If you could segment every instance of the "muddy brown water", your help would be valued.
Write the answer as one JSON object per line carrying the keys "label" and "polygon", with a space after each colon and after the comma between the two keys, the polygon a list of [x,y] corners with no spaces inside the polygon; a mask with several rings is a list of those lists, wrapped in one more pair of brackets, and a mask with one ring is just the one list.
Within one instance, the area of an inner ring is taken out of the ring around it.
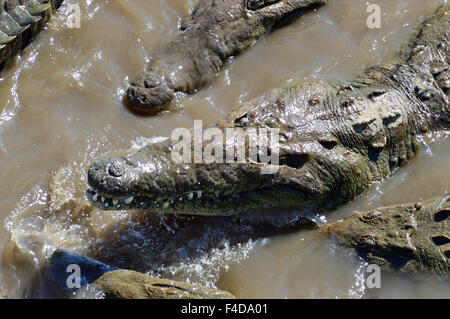
{"label": "muddy brown water", "polygon": [[[114,0],[108,1],[70,0],[65,3],[80,3],[82,16],[80,29],[66,28],[67,6],[63,7],[36,41],[30,45],[9,69],[0,75],[0,252],[3,256],[0,271],[0,296],[23,297],[33,278],[30,270],[42,264],[55,246],[100,259],[117,266],[147,271],[156,275],[218,287],[245,298],[273,298],[450,297],[450,286],[438,280],[418,281],[394,274],[382,274],[381,289],[366,288],[366,264],[331,243],[319,239],[312,231],[302,230],[272,237],[244,225],[237,226],[227,220],[158,216],[142,212],[103,212],[91,207],[85,198],[86,170],[91,162],[106,155],[126,153],[170,134],[175,127],[192,127],[194,119],[209,123],[222,117],[240,102],[256,96],[265,90],[296,79],[309,78],[338,80],[351,78],[359,71],[392,55],[407,38],[414,26],[447,0],[378,0],[382,10],[382,28],[367,29],[366,0],[330,0],[330,4],[276,31],[230,63],[211,86],[193,96],[178,96],[168,111],[154,117],[140,117],[127,112],[121,101],[130,78],[140,72],[156,48],[162,46],[180,23],[180,18],[193,7],[194,0]],[[323,220],[332,221],[360,210],[386,205],[423,199],[445,193],[450,189],[450,140],[443,135],[425,137],[422,151],[417,158],[385,181],[376,185],[352,203],[325,216]],[[33,258],[27,260],[13,255],[10,246],[15,241]],[[45,239],[48,244],[42,248],[23,240],[30,235]]]}

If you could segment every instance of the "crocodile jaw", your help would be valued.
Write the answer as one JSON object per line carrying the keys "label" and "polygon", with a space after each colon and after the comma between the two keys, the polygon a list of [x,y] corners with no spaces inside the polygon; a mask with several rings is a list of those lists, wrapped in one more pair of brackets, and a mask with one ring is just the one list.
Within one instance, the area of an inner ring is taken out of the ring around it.
{"label": "crocodile jaw", "polygon": [[149,145],[137,153],[128,157],[112,157],[99,160],[90,167],[88,173],[88,182],[90,186],[86,195],[93,205],[103,210],[153,210],[158,212],[200,215],[228,216],[254,209],[289,206],[302,204],[306,206],[320,201],[322,187],[317,184],[318,179],[309,171],[308,165],[298,169],[281,165],[271,174],[261,174],[261,168],[267,168],[268,164],[248,163],[176,164],[172,163],[169,152],[170,148],[169,143]]}

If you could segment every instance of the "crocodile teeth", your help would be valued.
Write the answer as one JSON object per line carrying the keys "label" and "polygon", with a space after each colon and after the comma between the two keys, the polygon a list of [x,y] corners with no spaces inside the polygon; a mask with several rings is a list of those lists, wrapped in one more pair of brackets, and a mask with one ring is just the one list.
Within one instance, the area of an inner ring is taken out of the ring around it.
{"label": "crocodile teeth", "polygon": [[127,205],[131,204],[132,200],[133,202],[134,197],[132,196],[125,198],[124,203]]}
{"label": "crocodile teeth", "polygon": [[112,202],[114,206],[118,206],[117,205],[119,201],[117,199],[113,199]]}
{"label": "crocodile teeth", "polygon": [[98,200],[98,194],[94,194],[92,197],[92,201],[95,202]]}
{"label": "crocodile teeth", "polygon": [[193,192],[189,192],[191,193],[188,193],[187,198],[188,200],[192,200],[194,196]]}

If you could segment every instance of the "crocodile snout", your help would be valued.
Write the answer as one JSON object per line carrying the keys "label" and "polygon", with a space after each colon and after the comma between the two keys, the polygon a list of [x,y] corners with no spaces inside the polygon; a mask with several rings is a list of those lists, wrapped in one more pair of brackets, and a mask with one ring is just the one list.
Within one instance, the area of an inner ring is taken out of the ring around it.
{"label": "crocodile snout", "polygon": [[98,161],[91,165],[88,171],[88,181],[89,185],[102,192],[108,194],[114,194],[120,192],[120,191],[126,183],[125,173],[127,170],[128,166],[126,162],[123,158],[117,157],[110,157]]}
{"label": "crocodile snout", "polygon": [[157,110],[159,107],[163,106],[169,102],[174,98],[174,91],[163,78],[155,74],[149,73],[137,78],[134,82],[132,82],[127,92],[127,100],[131,107],[139,111],[150,112]]}

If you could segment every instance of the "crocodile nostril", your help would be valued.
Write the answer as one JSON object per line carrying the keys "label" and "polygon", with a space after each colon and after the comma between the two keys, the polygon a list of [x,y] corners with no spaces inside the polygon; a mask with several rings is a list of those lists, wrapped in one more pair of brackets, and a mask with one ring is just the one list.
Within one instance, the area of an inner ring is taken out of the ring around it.
{"label": "crocodile nostril", "polygon": [[158,78],[154,77],[149,77],[144,80],[144,84],[145,88],[152,88],[156,87],[160,83]]}
{"label": "crocodile nostril", "polygon": [[124,174],[124,170],[123,168],[120,164],[114,163],[110,165],[108,171],[111,176],[118,177],[122,176]]}

